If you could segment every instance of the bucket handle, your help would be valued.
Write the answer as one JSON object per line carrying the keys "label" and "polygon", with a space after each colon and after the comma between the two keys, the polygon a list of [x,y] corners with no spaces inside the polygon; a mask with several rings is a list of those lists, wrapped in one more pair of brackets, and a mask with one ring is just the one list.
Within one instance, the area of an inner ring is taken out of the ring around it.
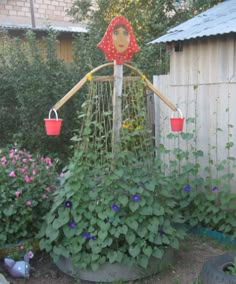
{"label": "bucket handle", "polygon": [[[175,110],[179,113],[179,117],[183,119],[183,115],[182,111],[178,108]],[[172,111],[171,118],[175,117],[173,115],[173,113]]]}
{"label": "bucket handle", "polygon": [[53,108],[51,109],[50,109],[48,118],[51,119],[51,114],[53,110],[54,114],[55,112],[56,120],[58,120],[58,116],[57,111]]}

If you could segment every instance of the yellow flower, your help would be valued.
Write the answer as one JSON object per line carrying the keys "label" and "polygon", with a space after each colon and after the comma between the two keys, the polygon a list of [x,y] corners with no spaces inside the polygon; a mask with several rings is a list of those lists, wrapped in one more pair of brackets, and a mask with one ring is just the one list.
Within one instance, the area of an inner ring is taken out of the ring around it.
{"label": "yellow flower", "polygon": [[92,79],[92,74],[91,73],[87,73],[86,75],[86,79],[89,81],[93,80]]}

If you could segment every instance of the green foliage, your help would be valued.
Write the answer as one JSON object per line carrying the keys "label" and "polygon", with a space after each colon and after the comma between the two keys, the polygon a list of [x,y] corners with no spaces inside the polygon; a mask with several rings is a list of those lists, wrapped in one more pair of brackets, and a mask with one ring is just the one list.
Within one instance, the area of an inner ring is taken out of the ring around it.
{"label": "green foliage", "polygon": [[[208,167],[202,168],[200,160],[204,155],[202,151],[194,149],[183,150],[178,148],[173,150],[174,155],[170,162],[173,171],[181,176],[183,173],[188,172],[188,178],[186,182],[186,175],[184,174],[182,180],[183,190],[175,193],[179,197],[178,206],[184,217],[186,223],[193,227],[198,226],[205,227],[236,237],[236,193],[231,190],[230,183],[234,177],[234,173],[230,173],[227,169],[229,161],[235,165],[235,158],[229,157],[226,159],[215,164],[210,159]],[[180,137],[180,143],[184,144],[184,140],[191,139],[195,139],[194,134],[181,132]],[[170,134],[168,139],[176,139],[175,135]],[[227,143],[226,148],[228,149],[229,144],[233,147],[233,144],[228,143]]]}
{"label": "green foliage", "polygon": [[109,101],[104,101],[103,94],[96,96],[88,95],[88,99],[84,103],[78,118],[83,121],[81,131],[73,138],[77,143],[73,157],[65,171],[65,175],[61,183],[61,189],[56,193],[54,203],[41,230],[40,246],[52,255],[55,261],[61,256],[72,257],[72,262],[82,269],[89,267],[95,270],[102,264],[106,262],[112,263],[116,262],[129,265],[136,264],[144,268],[148,266],[150,256],[161,258],[168,247],[178,248],[180,239],[184,238],[184,232],[180,225],[183,221],[182,216],[176,208],[177,198],[175,194],[176,184],[179,190],[178,176],[165,176],[163,169],[163,163],[156,155],[153,139],[146,125],[146,114],[144,110],[145,102],[142,97],[142,93],[136,93],[136,99],[132,105],[133,97],[131,96],[129,103],[124,99],[123,105],[125,110],[123,114],[124,123],[120,133],[120,143],[112,145],[112,116],[106,107],[110,105]]}
{"label": "green foliage", "polygon": [[79,79],[77,73],[77,69],[75,65],[66,63],[58,59],[56,54],[57,34],[50,30],[48,36],[44,38],[45,44],[45,49],[40,48],[40,44],[34,33],[30,32],[26,33],[24,40],[17,38],[11,39],[7,36],[3,38],[3,46],[0,50],[0,119],[1,145],[13,144],[17,143],[23,147],[33,151],[37,150],[45,154],[52,153],[59,155],[64,158],[68,155],[70,142],[69,140],[72,135],[73,129],[77,127],[76,122],[76,116],[77,106],[83,100],[81,96],[74,98],[59,111],[59,116],[64,118],[62,135],[58,137],[46,137],[43,119],[48,117],[49,109],[72,88]]}
{"label": "green foliage", "polygon": [[24,260],[24,256],[28,256],[29,259],[32,259],[34,256],[33,250],[36,248],[36,244],[29,240],[26,241],[23,241],[8,245],[5,246],[4,249],[2,247],[2,255],[6,254],[5,255],[5,257],[7,257],[11,258],[15,260]]}
{"label": "green foliage", "polygon": [[44,158],[37,155],[32,155],[24,150],[20,150],[16,148],[1,148],[0,151],[0,192],[1,196],[0,203],[1,207],[0,216],[0,243],[15,243],[17,240],[35,237],[40,227],[44,217],[52,205],[52,195],[57,189],[56,182],[57,174],[55,170],[55,166],[49,157]]}
{"label": "green foliage", "polygon": [[[181,215],[174,209],[177,200],[173,192],[175,185],[175,180],[170,177],[165,177],[160,170],[161,162],[148,160],[141,161],[130,151],[120,152],[117,160],[100,165],[95,162],[100,158],[99,153],[95,153],[89,143],[87,152],[77,151],[69,166],[60,190],[55,197],[54,205],[46,220],[46,226],[41,229],[44,236],[40,242],[41,248],[50,252],[56,261],[61,255],[72,256],[74,262],[81,268],[91,267],[95,269],[104,262],[121,262],[128,265],[135,263],[146,269],[148,261],[150,255],[160,259],[168,246],[178,248],[180,239],[184,236],[183,231],[175,225],[182,223]],[[71,208],[66,206],[71,202]]]}
{"label": "green foliage", "polygon": [[224,269],[225,272],[230,275],[236,276],[236,258],[235,256],[233,263],[229,265],[225,268]]}
{"label": "green foliage", "polygon": [[[227,160],[218,163],[215,167],[218,174],[217,178],[213,178],[212,167],[202,168],[199,161],[204,155],[203,151],[192,148],[176,148],[170,150],[161,145],[156,149],[153,144],[153,139],[147,126],[145,107],[145,102],[140,92],[131,90],[131,94],[125,94],[122,104],[123,108],[123,122],[120,134],[120,140],[118,144],[112,145],[112,125],[111,98],[107,98],[104,93],[96,95],[91,92],[82,106],[78,119],[82,128],[72,139],[77,143],[74,148],[74,155],[65,171],[65,175],[61,181],[61,188],[55,195],[54,203],[40,232],[40,246],[52,255],[56,262],[61,256],[70,257],[75,265],[82,269],[91,268],[95,271],[102,264],[106,262],[112,263],[116,262],[129,265],[136,264],[146,269],[150,256],[161,258],[168,247],[179,248],[179,242],[184,236],[183,223],[193,226],[205,226],[234,236],[236,226],[235,193],[230,192],[229,184],[234,175],[225,171]],[[195,139],[194,133],[172,134],[168,135],[168,139],[179,139],[179,145],[185,145],[184,141],[190,141]],[[166,163],[165,154],[171,159]],[[135,100],[131,96],[135,92]],[[229,143],[225,146],[228,150]]]}

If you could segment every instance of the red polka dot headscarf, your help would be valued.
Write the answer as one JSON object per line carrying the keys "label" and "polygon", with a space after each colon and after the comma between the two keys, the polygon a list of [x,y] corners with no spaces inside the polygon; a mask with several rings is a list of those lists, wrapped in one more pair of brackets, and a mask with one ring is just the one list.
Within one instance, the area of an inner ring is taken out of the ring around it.
{"label": "red polka dot headscarf", "polygon": [[[123,64],[124,61],[130,61],[134,53],[140,50],[139,46],[137,45],[135,37],[131,25],[127,19],[125,17],[121,16],[116,16],[118,17],[113,18],[108,27],[102,39],[97,46],[102,50],[104,51],[105,55],[105,56],[109,61],[116,60],[117,65],[118,64]],[[128,48],[123,52],[118,52],[113,43],[112,36],[113,28],[118,25],[121,24],[125,25],[128,31],[130,36],[130,40]]]}

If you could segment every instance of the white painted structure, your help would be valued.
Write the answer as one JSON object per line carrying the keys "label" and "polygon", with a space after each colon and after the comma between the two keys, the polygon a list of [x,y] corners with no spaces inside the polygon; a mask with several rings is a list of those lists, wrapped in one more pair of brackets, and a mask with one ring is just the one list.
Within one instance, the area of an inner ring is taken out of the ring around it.
{"label": "white painted structure", "polygon": [[[235,163],[233,159],[236,159],[236,34],[228,34],[211,37],[198,38],[181,42],[181,48],[175,48],[179,43],[175,42],[171,43],[170,54],[170,71],[169,75],[154,76],[154,85],[175,104],[182,110],[185,120],[183,132],[189,133],[193,133],[196,139],[184,140],[180,137],[180,133],[176,133],[176,138],[172,139],[166,138],[167,134],[171,132],[170,125],[171,110],[160,101],[158,97],[155,97],[155,114],[156,136],[158,143],[162,143],[168,148],[178,147],[187,150],[203,150],[204,156],[196,160],[202,165],[202,174],[207,175],[204,171],[204,167],[209,166],[212,177],[219,177],[224,173],[236,173]],[[224,170],[217,170],[216,166],[224,160]],[[232,190],[236,192],[236,176],[232,183]]]}

